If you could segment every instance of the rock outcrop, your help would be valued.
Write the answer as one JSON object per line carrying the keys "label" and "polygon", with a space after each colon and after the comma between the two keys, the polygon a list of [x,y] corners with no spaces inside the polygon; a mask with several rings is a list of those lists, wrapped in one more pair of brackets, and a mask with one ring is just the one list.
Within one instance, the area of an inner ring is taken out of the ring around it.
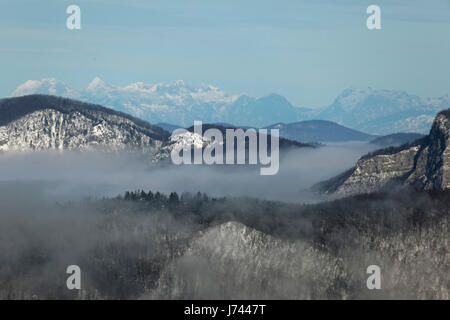
{"label": "rock outcrop", "polygon": [[354,168],[341,175],[316,185],[315,188],[322,192],[345,196],[356,194],[383,191],[395,186],[411,185],[418,188],[428,190],[444,190],[450,188],[450,110],[446,110],[439,113],[435,119],[429,135],[412,143],[395,148],[389,148],[376,151],[361,158]]}

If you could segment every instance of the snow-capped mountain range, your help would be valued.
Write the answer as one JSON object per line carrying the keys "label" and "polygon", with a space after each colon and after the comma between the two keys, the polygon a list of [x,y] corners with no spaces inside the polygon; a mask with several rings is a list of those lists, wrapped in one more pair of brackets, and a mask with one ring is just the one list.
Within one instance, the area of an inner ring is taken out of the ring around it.
{"label": "snow-capped mountain range", "polygon": [[258,98],[251,97],[245,93],[232,95],[212,85],[204,85],[193,87],[180,80],[167,84],[147,84],[139,81],[122,87],[111,85],[97,77],[86,88],[79,90],[73,89],[66,84],[53,78],[47,78],[39,80],[28,80],[12,92],[13,97],[31,94],[48,94],[76,99],[109,107],[132,115],[153,123],[163,122],[186,127],[192,125],[195,120],[201,120],[206,123],[226,122],[241,126],[263,127],[279,122],[288,122],[316,119],[333,121],[348,127],[372,134],[388,134],[396,132],[415,132],[426,133],[430,128],[434,118],[439,111],[450,107],[450,95],[437,98],[423,98],[400,91],[378,90],[370,88],[353,88],[345,90],[331,105],[320,108],[306,108],[293,106],[286,98],[277,94],[271,94]]}
{"label": "snow-capped mountain range", "polygon": [[428,133],[435,117],[439,111],[446,109],[450,107],[450,97],[448,94],[439,98],[423,98],[401,91],[375,90],[371,88],[351,88],[343,91],[335,100],[332,104],[319,112],[316,116],[320,119],[330,120],[338,123],[364,132],[383,135],[398,132],[409,132]]}

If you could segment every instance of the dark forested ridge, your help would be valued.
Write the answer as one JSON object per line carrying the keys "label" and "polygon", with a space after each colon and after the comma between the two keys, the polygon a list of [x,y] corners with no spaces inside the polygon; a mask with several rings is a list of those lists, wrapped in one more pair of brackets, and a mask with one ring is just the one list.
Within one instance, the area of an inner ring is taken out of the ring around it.
{"label": "dark forested ridge", "polygon": [[[246,127],[241,128],[225,124],[202,124],[202,134],[209,129],[216,129],[220,131],[223,135],[225,144],[227,143],[226,134],[226,129],[231,129],[236,130],[241,129],[245,132],[246,130],[251,129],[255,130],[257,137],[259,141],[259,136],[258,129]],[[279,146],[281,149],[298,148],[315,148],[321,145],[318,143],[310,143],[302,142],[281,137],[279,137]],[[266,138],[268,147],[271,148],[271,133],[268,129]],[[191,132],[194,132],[194,125],[186,129]],[[246,139],[246,147],[248,150],[248,139]]]}
{"label": "dark forested ridge", "polygon": [[[8,242],[0,242],[0,263],[9,268],[0,268],[0,298],[16,299],[21,298],[129,299],[140,298],[184,299],[239,298],[333,299],[386,298],[448,298],[449,282],[448,238],[449,232],[450,192],[429,192],[410,190],[389,194],[384,193],[361,195],[314,205],[289,204],[248,198],[211,197],[202,193],[165,194],[138,190],[125,193],[115,198],[60,204],[24,221],[12,212],[10,216],[3,209],[0,231],[5,239],[22,238],[7,252]],[[79,292],[68,291],[65,287],[65,267],[70,264],[78,264],[83,272],[83,289]],[[383,272],[383,290],[370,291],[365,288],[366,268],[372,264],[380,265]]]}
{"label": "dark forested ridge", "polygon": [[[102,120],[111,121],[114,117],[114,122],[119,122],[120,127],[124,126],[122,123],[125,119],[133,122],[136,126],[136,130],[154,139],[167,143],[171,134],[162,128],[127,114],[109,108],[94,104],[87,103],[67,98],[53,96],[49,95],[34,94],[24,96],[0,99],[0,126],[4,126],[31,113],[45,109],[51,109],[66,114],[77,112],[88,118],[97,122]],[[308,147],[313,148],[319,146],[318,144],[303,143],[279,137],[279,145],[281,149],[300,148]],[[224,138],[226,128],[220,125],[203,124],[204,131],[211,128],[215,128],[224,133]],[[270,134],[268,134],[268,146],[270,149],[271,143]],[[193,126],[187,129],[193,132]],[[248,150],[248,140],[246,140],[246,147]]]}
{"label": "dark forested ridge", "polygon": [[164,141],[168,139],[170,133],[161,128],[127,114],[108,108],[99,105],[87,103],[67,98],[59,97],[48,95],[35,94],[18,97],[0,99],[0,126],[3,126],[33,112],[45,109],[51,109],[56,110],[62,113],[67,113],[78,112],[89,118],[94,119],[98,118],[98,114],[114,116],[130,120],[136,124],[146,134],[153,138]]}
{"label": "dark forested ridge", "polygon": [[[327,230],[349,230],[357,226],[359,231],[363,232],[382,227],[385,232],[398,233],[405,228],[422,226],[430,224],[450,216],[450,191],[422,191],[411,188],[391,193],[383,193],[363,194],[345,198],[317,204],[292,204],[249,198],[211,197],[204,193],[198,193],[194,194],[186,193],[179,195],[175,192],[168,195],[158,192],[154,193],[141,190],[128,192],[113,199],[104,200],[103,204],[134,204],[136,210],[150,213],[155,210],[163,210],[178,217],[199,223],[203,229],[229,221],[241,222],[247,226],[279,238],[288,239],[301,239],[309,241],[323,240],[327,238]],[[308,228],[314,226],[306,232],[304,227],[305,221],[309,221]],[[329,238],[328,243],[333,242]]]}
{"label": "dark forested ridge", "polygon": [[424,137],[424,135],[417,133],[395,133],[389,135],[378,137],[371,141],[370,142],[370,143],[384,147],[394,146],[398,146],[414,142],[415,141]]}
{"label": "dark forested ridge", "polygon": [[315,142],[338,142],[361,141],[368,141],[375,138],[376,136],[355,130],[343,126],[335,122],[323,120],[306,120],[308,121],[303,121],[291,123],[277,123],[267,127],[266,128],[280,129],[280,135],[285,138],[298,141]]}

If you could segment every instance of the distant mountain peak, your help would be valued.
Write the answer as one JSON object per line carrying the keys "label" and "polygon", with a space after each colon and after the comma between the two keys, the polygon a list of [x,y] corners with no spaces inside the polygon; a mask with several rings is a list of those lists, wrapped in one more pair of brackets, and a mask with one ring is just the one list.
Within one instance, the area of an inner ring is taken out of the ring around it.
{"label": "distant mountain peak", "polygon": [[292,105],[285,97],[279,94],[275,93],[271,93],[269,94],[264,96],[259,99],[262,100],[268,100],[279,103],[287,104]]}
{"label": "distant mountain peak", "polygon": [[366,132],[383,135],[398,132],[415,132],[424,133],[428,131],[437,112],[450,107],[450,101],[444,97],[432,99],[418,97],[399,90],[382,90],[369,88],[352,88],[344,90],[334,101],[331,105],[321,110],[317,118],[329,120]]}
{"label": "distant mountain peak", "polygon": [[182,87],[186,87],[187,85],[184,80],[177,80],[173,82],[172,85],[175,86]]}
{"label": "distant mountain peak", "polygon": [[32,94],[47,94],[61,96],[71,97],[75,98],[80,96],[79,92],[70,88],[67,84],[54,78],[44,78],[40,80],[28,80],[24,83],[19,86],[16,90],[14,90],[11,96],[14,97]]}
{"label": "distant mountain peak", "polygon": [[375,91],[369,87],[361,88],[352,87],[347,89],[346,89],[335,99],[334,104],[337,104],[346,111],[350,111],[356,107],[371,95],[373,95]]}
{"label": "distant mountain peak", "polygon": [[101,90],[114,88],[103,80],[99,77],[95,77],[88,85],[86,88],[87,91]]}
{"label": "distant mountain peak", "polygon": [[360,104],[365,102],[367,99],[377,97],[394,100],[395,99],[418,99],[418,97],[411,95],[404,91],[392,90],[378,89],[374,89],[370,87],[363,87],[359,88],[355,87],[351,87],[343,91],[336,99],[334,103],[340,104],[343,108],[347,110],[351,110],[356,107],[359,107]]}

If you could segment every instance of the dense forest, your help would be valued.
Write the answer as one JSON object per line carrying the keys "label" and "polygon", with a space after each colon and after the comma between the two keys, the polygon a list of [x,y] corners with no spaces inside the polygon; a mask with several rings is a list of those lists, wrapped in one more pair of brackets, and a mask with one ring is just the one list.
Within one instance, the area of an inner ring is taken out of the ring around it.
{"label": "dense forest", "polygon": [[[0,230],[0,298],[5,299],[98,299],[247,298],[298,299],[421,298],[448,299],[450,263],[448,249],[450,192],[428,192],[404,189],[398,192],[361,195],[312,205],[292,204],[248,198],[215,198],[202,193],[165,194],[149,191],[129,191],[117,197],[45,205],[41,208],[27,208],[34,214],[27,214],[25,209],[7,211],[2,207]],[[367,290],[365,283],[367,278],[366,267],[371,264],[380,265],[383,275],[382,290]],[[79,265],[82,271],[82,289],[71,291],[66,288],[66,267],[73,264]]]}

